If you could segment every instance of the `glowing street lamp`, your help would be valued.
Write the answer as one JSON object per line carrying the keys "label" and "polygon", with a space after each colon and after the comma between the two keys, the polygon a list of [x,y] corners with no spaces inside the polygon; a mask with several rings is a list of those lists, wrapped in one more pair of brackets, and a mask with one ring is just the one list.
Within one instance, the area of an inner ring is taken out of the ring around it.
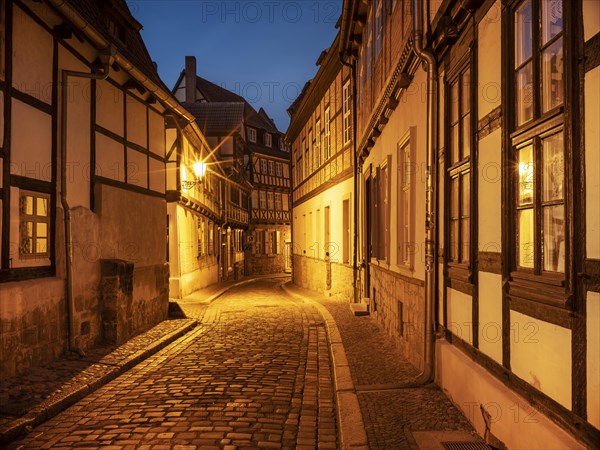
{"label": "glowing street lamp", "polygon": [[194,171],[197,178],[200,180],[205,176],[207,168],[207,164],[203,162],[199,161],[193,165],[193,167]]}

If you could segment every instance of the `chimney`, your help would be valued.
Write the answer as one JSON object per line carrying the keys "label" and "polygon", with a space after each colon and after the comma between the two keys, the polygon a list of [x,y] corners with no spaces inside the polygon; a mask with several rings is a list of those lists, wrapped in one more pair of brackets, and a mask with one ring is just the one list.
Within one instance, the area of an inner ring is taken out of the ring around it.
{"label": "chimney", "polygon": [[193,103],[196,101],[196,58],[193,56],[185,56],[185,101]]}

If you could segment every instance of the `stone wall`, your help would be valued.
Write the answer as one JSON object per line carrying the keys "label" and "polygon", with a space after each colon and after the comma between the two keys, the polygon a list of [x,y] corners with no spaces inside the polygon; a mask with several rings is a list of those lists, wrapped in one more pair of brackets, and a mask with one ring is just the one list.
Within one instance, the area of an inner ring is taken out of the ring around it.
{"label": "stone wall", "polygon": [[154,325],[167,318],[168,310],[168,265],[160,265],[138,268],[134,268],[134,264],[120,260],[103,260],[101,264],[102,268],[101,295],[101,313],[103,338],[106,343],[120,345],[136,334]]}
{"label": "stone wall", "polygon": [[30,367],[47,363],[63,354],[66,350],[67,337],[66,320],[66,304],[64,294],[64,280],[56,278],[46,278],[42,279],[0,284],[0,380],[22,373]]}
{"label": "stone wall", "polygon": [[370,310],[372,315],[392,337],[394,337],[404,357],[418,368],[422,370],[423,360],[424,292],[424,281],[404,276],[371,264],[371,281]]}
{"label": "stone wall", "polygon": [[353,301],[353,270],[351,265],[327,262],[323,260],[299,255],[293,255],[293,265],[292,270],[293,282],[297,285],[301,287],[333,296],[341,300]]}
{"label": "stone wall", "polygon": [[269,254],[265,255],[256,253],[256,245],[252,245],[250,250],[246,253],[246,274],[252,276],[256,275],[275,274],[284,273],[286,268],[285,261],[285,243],[290,240],[290,225],[260,225],[255,228],[254,236],[264,230],[271,231],[280,231],[280,244],[277,254]]}

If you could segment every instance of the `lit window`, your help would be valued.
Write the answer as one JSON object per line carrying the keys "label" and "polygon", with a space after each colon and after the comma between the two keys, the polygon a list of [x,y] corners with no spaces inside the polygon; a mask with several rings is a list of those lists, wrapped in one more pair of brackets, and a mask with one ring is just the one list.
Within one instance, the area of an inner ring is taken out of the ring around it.
{"label": "lit window", "polygon": [[49,211],[50,197],[49,195],[28,191],[21,191],[20,198],[20,239],[19,254],[22,256],[49,256],[49,244],[50,216]]}
{"label": "lit window", "polygon": [[350,142],[351,138],[351,100],[350,85],[350,81],[347,81],[343,87],[343,139],[344,145]]}
{"label": "lit window", "polygon": [[330,156],[330,137],[331,133],[330,114],[330,109],[328,106],[325,110],[324,117],[324,160],[327,161]]}

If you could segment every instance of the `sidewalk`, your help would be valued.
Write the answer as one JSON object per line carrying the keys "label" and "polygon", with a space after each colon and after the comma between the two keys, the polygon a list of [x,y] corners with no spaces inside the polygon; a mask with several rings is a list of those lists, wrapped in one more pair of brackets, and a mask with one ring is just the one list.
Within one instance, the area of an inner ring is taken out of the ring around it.
{"label": "sidewalk", "polygon": [[[419,371],[402,357],[392,338],[370,316],[354,316],[347,301],[333,300],[318,293],[300,288],[288,282],[284,288],[290,295],[317,303],[325,308],[335,322],[333,333],[339,333],[351,376],[351,383],[344,382],[343,375],[335,374],[336,384],[342,382],[347,386],[345,390],[355,393],[359,404],[369,449],[445,449],[441,442],[464,442],[471,441],[483,444],[482,440],[465,417],[446,396],[438,386],[434,384],[419,388],[400,388],[400,384],[413,382]],[[335,345],[330,342],[334,359],[334,373],[340,364],[336,364]]]}
{"label": "sidewalk", "polygon": [[[119,347],[107,346],[90,349],[84,358],[72,355],[57,360],[46,366],[32,368],[22,375],[3,381],[0,385],[0,446],[14,439],[19,435],[47,420],[144,360],[191,330],[202,321],[204,313],[209,304],[228,290],[261,277],[245,278],[214,285],[204,288],[177,302],[186,315],[181,318],[164,321],[147,331],[133,338]],[[279,277],[271,275],[263,278]]]}

